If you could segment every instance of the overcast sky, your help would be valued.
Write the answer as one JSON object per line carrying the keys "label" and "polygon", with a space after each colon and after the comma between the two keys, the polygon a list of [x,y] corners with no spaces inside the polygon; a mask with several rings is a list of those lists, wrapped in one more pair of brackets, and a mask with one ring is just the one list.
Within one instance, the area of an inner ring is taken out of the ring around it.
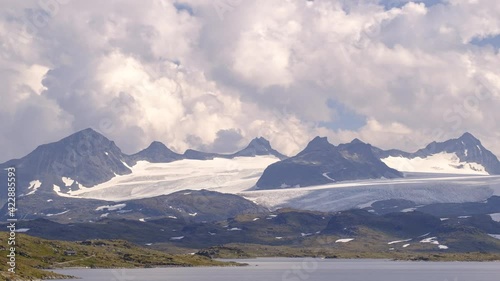
{"label": "overcast sky", "polygon": [[500,105],[500,0],[431,0],[416,2],[397,0],[182,0],[129,0],[62,0],[24,1],[0,0],[0,143],[1,151],[0,162],[27,154],[38,145],[57,140],[81,129],[91,127],[113,140],[126,153],[136,152],[157,139],[179,153],[189,148],[221,152],[235,151],[257,135],[267,138],[275,148],[288,155],[296,154],[315,135],[327,136],[334,145],[357,137],[381,148],[397,148],[413,151],[434,140],[440,141],[459,136],[466,131],[471,132],[496,154],[500,155],[499,137]]}

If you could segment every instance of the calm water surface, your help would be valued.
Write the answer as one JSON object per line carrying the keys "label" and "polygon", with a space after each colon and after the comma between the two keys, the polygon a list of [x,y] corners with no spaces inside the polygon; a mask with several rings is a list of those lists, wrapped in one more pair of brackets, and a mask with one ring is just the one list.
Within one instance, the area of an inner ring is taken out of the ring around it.
{"label": "calm water surface", "polygon": [[415,262],[376,260],[334,260],[283,258],[258,258],[260,259],[236,260],[250,264],[245,267],[207,268],[166,268],[144,269],[119,269],[115,270],[85,269],[56,270],[60,273],[72,275],[83,278],[79,280],[108,281],[155,281],[159,280],[174,281],[273,281],[300,281],[304,280],[317,281],[366,281],[370,280],[377,281],[500,281],[500,262]]}

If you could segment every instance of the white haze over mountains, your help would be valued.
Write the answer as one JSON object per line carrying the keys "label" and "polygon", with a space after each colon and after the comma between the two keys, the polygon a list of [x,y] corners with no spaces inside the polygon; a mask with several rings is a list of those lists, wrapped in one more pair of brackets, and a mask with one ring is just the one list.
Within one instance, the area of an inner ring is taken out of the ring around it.
{"label": "white haze over mountains", "polygon": [[231,1],[227,0],[139,1],[127,0],[91,1],[20,1],[0,0],[0,82],[2,86],[0,108],[0,144],[2,151],[0,162],[27,154],[39,144],[57,140],[80,129],[92,127],[114,140],[128,153],[136,152],[154,140],[160,140],[179,153],[189,148],[223,152],[235,151],[256,136],[265,136],[276,149],[286,154],[294,154],[316,135],[325,135],[334,143],[346,142],[356,137],[383,148],[397,148],[413,151],[434,140],[440,141],[461,135],[465,131],[470,131],[495,153],[500,155],[498,121],[500,117],[500,76],[497,37],[500,33],[500,2],[496,0],[454,0],[414,2],[405,1],[273,0]]}

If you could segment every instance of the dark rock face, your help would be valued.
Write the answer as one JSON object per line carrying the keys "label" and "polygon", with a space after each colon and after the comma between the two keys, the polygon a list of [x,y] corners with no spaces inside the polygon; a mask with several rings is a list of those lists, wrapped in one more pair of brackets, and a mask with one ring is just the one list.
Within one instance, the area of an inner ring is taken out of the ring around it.
{"label": "dark rock face", "polygon": [[349,160],[353,163],[357,165],[356,170],[360,178],[366,177],[367,178],[378,178],[382,177],[387,178],[395,178],[402,177],[401,173],[389,167],[373,154],[371,145],[367,144],[355,139],[354,141],[348,144],[342,144],[338,146],[338,148],[343,157]]}
{"label": "dark rock face", "polygon": [[381,216],[372,214],[364,210],[357,210],[355,209],[335,214],[330,220],[323,233],[327,234],[346,235],[357,235],[358,228],[362,227],[374,229],[397,236],[407,236],[411,237],[434,231],[441,226],[441,220],[431,215],[418,212],[400,213],[392,213]]}
{"label": "dark rock face", "polygon": [[135,154],[130,156],[130,158],[136,161],[140,161],[142,160],[147,161],[153,163],[165,163],[172,162],[178,160],[183,159],[183,156],[174,152],[162,143],[156,141],[151,143],[149,147]]}
{"label": "dark rock face", "polygon": [[411,158],[419,157],[424,158],[434,154],[443,153],[454,153],[457,155],[461,162],[472,163],[478,163],[485,167],[486,171],[490,174],[500,174],[500,163],[497,157],[490,151],[483,146],[479,140],[469,133],[465,133],[460,138],[454,139],[443,142],[433,142],[414,153],[409,153],[397,150],[388,150],[386,151],[375,148],[373,151],[377,157],[381,159],[389,157],[389,156]]}
{"label": "dark rock face", "polygon": [[373,150],[374,155],[380,159],[383,159],[391,156],[394,157],[401,157],[410,158],[412,157],[412,153],[410,153],[403,151],[395,149],[386,150],[382,150],[382,149],[376,147],[372,147],[372,152]]}
{"label": "dark rock face", "polygon": [[285,187],[320,185],[338,181],[379,178],[393,178],[402,177],[402,174],[395,170],[388,167],[374,155],[371,145],[355,140],[348,144],[343,144],[336,147],[328,142],[326,138],[317,137],[309,143],[305,149],[295,156],[270,165],[265,171],[257,183],[257,188],[262,189],[273,189]]}
{"label": "dark rock face", "polygon": [[[25,196],[18,199],[18,216],[27,219],[48,218],[52,220],[65,223],[97,221],[104,219],[129,219],[137,221],[141,218],[148,218],[148,220],[170,218],[174,217],[180,221],[191,222],[214,221],[225,220],[243,214],[268,212],[268,210],[240,196],[204,190],[184,190],[175,193],[149,198],[131,200],[116,202],[98,200],[61,197],[49,194],[41,194],[37,193],[33,196]],[[0,217],[5,221],[7,217],[7,205],[0,209]],[[123,207],[111,209],[105,207],[123,205]],[[60,214],[48,216],[48,214]],[[48,203],[47,199],[52,199]]]}
{"label": "dark rock face", "polygon": [[216,158],[229,158],[224,155],[220,154],[203,152],[195,150],[189,149],[188,150],[187,149],[183,155],[184,160],[185,159],[202,160],[210,160]]}
{"label": "dark rock face", "polygon": [[53,184],[64,186],[61,180],[62,177],[69,177],[88,187],[110,180],[116,174],[121,175],[130,173],[132,171],[126,166],[134,164],[114,143],[92,129],[85,129],[61,140],[56,142],[39,146],[32,152],[26,156],[20,159],[12,160],[0,165],[1,170],[7,167],[12,166],[16,167],[20,192],[24,192],[29,185],[28,183],[33,180],[39,180],[43,183],[40,191],[51,191]]}
{"label": "dark rock face", "polygon": [[204,221],[218,221],[234,217],[238,215],[243,214],[267,212],[267,209],[239,196],[204,190],[183,190],[172,194],[149,198],[135,200],[126,202],[128,207],[137,210],[141,210],[142,214],[148,216],[159,216],[169,214],[177,217],[181,219],[199,222]]}
{"label": "dark rock face", "polygon": [[323,151],[329,151],[334,150],[335,146],[328,142],[327,138],[326,137],[322,137],[316,136],[313,140],[309,142],[305,149],[298,154],[297,156],[305,154],[317,152],[321,153]]}

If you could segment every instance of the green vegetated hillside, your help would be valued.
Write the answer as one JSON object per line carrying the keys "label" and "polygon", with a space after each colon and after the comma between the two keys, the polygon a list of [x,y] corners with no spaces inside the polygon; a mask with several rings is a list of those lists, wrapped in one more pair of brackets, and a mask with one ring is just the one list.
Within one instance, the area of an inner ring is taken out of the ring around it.
{"label": "green vegetated hillside", "polygon": [[44,279],[65,278],[65,277],[47,270],[48,269],[71,267],[108,268],[122,268],[168,266],[224,266],[237,264],[220,262],[198,255],[171,255],[158,251],[144,248],[123,240],[90,240],[73,242],[41,239],[18,233],[16,239],[16,275],[10,275],[6,272],[8,267],[7,260],[8,250],[7,240],[8,236],[6,232],[0,232],[0,267],[1,273],[0,277],[4,280],[25,280]]}

